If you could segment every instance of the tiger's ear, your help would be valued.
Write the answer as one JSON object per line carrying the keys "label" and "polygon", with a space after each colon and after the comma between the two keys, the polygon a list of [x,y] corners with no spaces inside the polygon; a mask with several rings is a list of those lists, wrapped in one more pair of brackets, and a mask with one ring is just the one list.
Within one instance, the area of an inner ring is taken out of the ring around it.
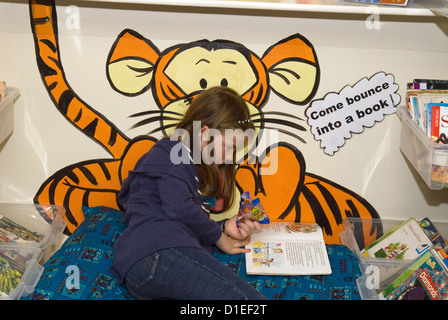
{"label": "tiger's ear", "polygon": [[298,104],[306,104],[316,93],[320,77],[320,70],[314,48],[310,42],[299,34],[295,34],[279,42],[268,48],[263,56],[262,60],[266,67],[270,78],[270,86],[277,94],[291,103]]}
{"label": "tiger's ear", "polygon": [[159,50],[152,42],[133,30],[125,29],[119,34],[111,49],[107,61],[107,78],[113,89],[125,95],[132,96],[138,95],[148,90],[153,76],[154,67],[160,54]]}

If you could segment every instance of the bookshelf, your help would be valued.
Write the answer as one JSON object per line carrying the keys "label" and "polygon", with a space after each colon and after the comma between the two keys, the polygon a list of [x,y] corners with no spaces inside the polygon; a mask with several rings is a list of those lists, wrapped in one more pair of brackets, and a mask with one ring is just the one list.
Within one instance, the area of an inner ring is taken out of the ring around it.
{"label": "bookshelf", "polygon": [[[209,8],[254,10],[253,13],[258,14],[255,10],[260,11],[268,10],[274,13],[283,11],[294,12],[344,13],[345,14],[365,14],[367,8],[375,4],[338,0],[257,0],[253,1],[201,0],[81,0],[84,2],[96,3],[99,5],[116,4],[137,5],[150,5],[186,7],[195,8]],[[448,2],[445,0],[410,0],[406,6],[399,6],[385,5],[377,6],[379,14],[399,16],[426,16],[430,17],[442,15],[448,18]]]}

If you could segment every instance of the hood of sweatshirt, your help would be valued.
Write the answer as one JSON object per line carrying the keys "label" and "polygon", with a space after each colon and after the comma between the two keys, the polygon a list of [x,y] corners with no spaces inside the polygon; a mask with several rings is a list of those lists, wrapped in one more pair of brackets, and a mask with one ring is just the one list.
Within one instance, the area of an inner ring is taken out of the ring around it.
{"label": "hood of sweatshirt", "polygon": [[129,176],[123,181],[121,190],[118,195],[118,199],[121,206],[125,208],[125,203],[128,197],[129,187],[133,179],[136,174],[144,174],[150,177],[157,177],[161,175],[169,175],[185,181],[193,193],[200,189],[200,181],[196,166],[194,165],[191,151],[182,141],[172,140],[169,138],[162,138],[145,154],[139,159],[134,169],[129,171]]}

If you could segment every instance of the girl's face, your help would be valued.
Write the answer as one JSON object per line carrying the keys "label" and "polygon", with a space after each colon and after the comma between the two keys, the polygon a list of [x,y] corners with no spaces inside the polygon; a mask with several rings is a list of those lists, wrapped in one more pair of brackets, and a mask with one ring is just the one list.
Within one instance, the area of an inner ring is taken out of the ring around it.
{"label": "girl's face", "polygon": [[210,129],[206,126],[201,127],[201,143],[202,161],[207,164],[215,163],[219,165],[224,164],[231,164],[235,162],[234,155],[235,153],[244,147],[250,137],[247,132],[240,129],[227,129],[223,132],[215,129]]}

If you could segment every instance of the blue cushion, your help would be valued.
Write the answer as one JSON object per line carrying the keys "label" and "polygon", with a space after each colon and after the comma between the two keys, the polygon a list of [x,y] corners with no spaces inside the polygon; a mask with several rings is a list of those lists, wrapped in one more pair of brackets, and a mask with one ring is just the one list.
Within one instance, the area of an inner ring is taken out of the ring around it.
{"label": "blue cushion", "polygon": [[[106,207],[95,207],[93,208],[83,208],[86,218],[55,254],[44,264],[44,272],[33,293],[22,299],[39,300],[131,300],[134,299],[123,285],[118,284],[112,268],[113,246],[116,240],[125,228],[123,221],[123,212]],[[360,276],[359,262],[347,247],[339,245],[327,245],[330,263],[333,271],[331,275],[323,276],[256,276],[248,275],[245,271],[245,255],[228,255],[216,248],[213,253],[215,257],[265,295],[271,300],[359,300],[360,298],[355,279]],[[70,280],[79,279],[79,289],[68,289],[75,284]]]}
{"label": "blue cushion", "polygon": [[44,265],[44,271],[33,292],[23,299],[36,300],[129,300],[133,299],[124,286],[118,283],[113,271],[113,246],[116,240],[125,228],[123,221],[123,212],[106,207],[95,207],[93,208],[83,208],[85,219],[61,247]]}

